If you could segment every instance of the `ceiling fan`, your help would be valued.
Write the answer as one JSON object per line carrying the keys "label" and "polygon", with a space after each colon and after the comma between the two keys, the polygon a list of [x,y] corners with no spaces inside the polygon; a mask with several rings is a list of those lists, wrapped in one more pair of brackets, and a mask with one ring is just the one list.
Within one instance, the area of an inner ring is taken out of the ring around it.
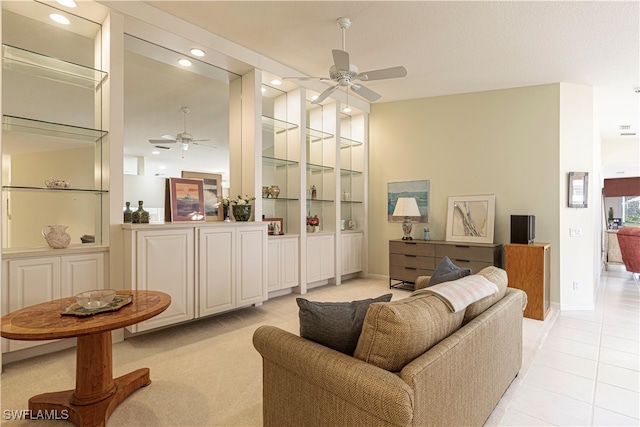
{"label": "ceiling fan", "polygon": [[332,49],[334,63],[329,70],[329,78],[325,77],[284,77],[283,80],[309,80],[332,81],[336,82],[337,84],[328,88],[319,95],[312,103],[317,105],[325,99],[340,87],[345,87],[348,95],[349,88],[359,95],[371,102],[378,100],[382,96],[356,81],[369,81],[404,77],[407,75],[407,71],[403,66],[399,66],[363,72],[359,72],[358,68],[349,62],[349,53],[345,51],[346,47],[345,38],[346,30],[351,26],[351,19],[343,17],[337,19],[337,26],[342,29],[342,50]]}
{"label": "ceiling fan", "polygon": [[[183,159],[185,153],[191,144],[212,148],[217,148],[217,147],[199,143],[205,141],[210,141],[210,139],[194,139],[192,135],[187,132],[187,116],[190,112],[190,107],[180,107],[184,115],[184,131],[181,133],[177,133],[176,136],[166,134],[161,136],[161,139],[149,139],[150,143],[155,145],[162,144],[169,144],[180,143],[181,145],[182,155]],[[159,148],[167,148],[160,145]]]}

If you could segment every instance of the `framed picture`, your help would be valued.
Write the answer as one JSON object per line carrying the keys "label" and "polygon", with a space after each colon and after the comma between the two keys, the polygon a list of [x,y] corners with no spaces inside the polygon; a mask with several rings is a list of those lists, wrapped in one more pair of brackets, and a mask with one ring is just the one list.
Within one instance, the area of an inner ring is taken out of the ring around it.
{"label": "framed picture", "polygon": [[483,243],[493,243],[494,235],[495,203],[495,195],[482,195],[478,196],[468,196],[448,197],[448,203],[446,233],[446,241],[470,242]]}
{"label": "framed picture", "polygon": [[579,208],[587,208],[588,196],[588,172],[569,172],[568,195],[568,207]]}
{"label": "framed picture", "polygon": [[395,209],[397,201],[399,197],[415,197],[421,216],[409,217],[412,222],[428,222],[429,204],[429,180],[419,180],[415,181],[392,182],[387,183],[388,189],[388,204],[387,206],[388,222],[403,222],[405,217],[396,217],[392,215]]}
{"label": "framed picture", "polygon": [[284,234],[283,227],[283,219],[281,218],[263,218],[263,222],[267,222],[268,224],[268,234],[271,235],[282,235]]}
{"label": "framed picture", "polygon": [[203,180],[203,185],[206,221],[223,221],[222,196],[222,176],[219,174],[213,174],[188,171],[182,171],[182,178],[201,179]]}
{"label": "framed picture", "polygon": [[171,222],[205,222],[203,185],[204,184],[202,179],[169,178],[170,218]]}

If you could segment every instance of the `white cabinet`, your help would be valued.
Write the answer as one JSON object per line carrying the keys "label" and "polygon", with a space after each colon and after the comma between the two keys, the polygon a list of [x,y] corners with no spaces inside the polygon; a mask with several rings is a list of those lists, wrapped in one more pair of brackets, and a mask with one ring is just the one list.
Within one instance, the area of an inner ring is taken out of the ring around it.
{"label": "white cabinet", "polygon": [[146,321],[130,326],[129,330],[133,332],[140,332],[192,319],[194,315],[195,258],[194,253],[194,228],[168,229],[162,228],[155,230],[143,230],[135,232],[135,248],[134,255],[135,263],[134,276],[135,280],[132,289],[141,290],[154,290],[166,293],[171,296],[171,304],[164,312]]}
{"label": "white cabinet", "polygon": [[362,257],[363,249],[363,240],[362,233],[345,233],[341,235],[341,273],[342,275],[360,272],[363,268],[363,255]]}
{"label": "white cabinet", "polygon": [[275,291],[294,287],[299,285],[299,261],[298,236],[287,236],[285,237],[273,237],[268,239],[268,291]]}
{"label": "white cabinet", "polygon": [[140,332],[230,310],[236,308],[261,303],[267,299],[267,272],[266,223],[241,222],[221,223],[196,225],[188,224],[171,225],[137,224],[125,224],[125,288],[141,290],[149,289],[165,292],[171,296],[172,302],[166,311],[155,317],[127,328],[133,333]]}
{"label": "white cabinet", "polygon": [[[56,299],[72,296],[83,291],[104,288],[105,279],[104,274],[104,253],[85,253],[72,255],[18,258],[11,258],[3,262],[3,269],[7,270],[8,274],[3,273],[3,313],[9,313],[33,305]],[[3,352],[19,350],[53,342],[51,341],[27,341],[3,340]]]}
{"label": "white cabinet", "polygon": [[239,227],[228,226],[204,228],[198,228],[198,253],[199,267],[198,290],[198,317],[219,313],[235,308],[262,302],[267,299],[267,277],[266,268],[267,262],[265,225],[261,224],[256,226],[246,225]]}
{"label": "white cabinet", "polygon": [[322,234],[307,236],[307,283],[310,283],[328,279],[334,277],[335,273],[334,250],[334,234]]}

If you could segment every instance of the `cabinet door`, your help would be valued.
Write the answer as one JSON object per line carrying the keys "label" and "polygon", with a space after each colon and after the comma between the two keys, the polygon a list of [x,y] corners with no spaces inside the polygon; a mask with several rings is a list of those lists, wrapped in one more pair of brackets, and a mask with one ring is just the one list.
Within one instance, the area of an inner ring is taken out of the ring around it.
{"label": "cabinet door", "polygon": [[333,235],[327,235],[321,237],[320,241],[321,246],[320,248],[321,252],[320,259],[321,275],[321,279],[328,279],[334,277],[335,273],[334,250],[334,244]]}
{"label": "cabinet door", "polygon": [[235,229],[226,228],[221,230],[199,229],[199,244],[198,313],[198,317],[226,311],[236,307],[236,298],[234,280],[235,273],[233,259],[235,247]]}
{"label": "cabinet door", "polygon": [[[60,257],[47,257],[45,258],[34,258],[9,261],[9,312],[40,303],[60,298]],[[53,342],[52,340],[29,341],[8,340],[8,351],[15,351]]]}
{"label": "cabinet door", "polygon": [[351,242],[351,254],[350,259],[351,267],[351,272],[359,272],[363,270],[363,238],[362,234],[358,233],[352,235]]}
{"label": "cabinet door", "polygon": [[194,269],[194,229],[185,229],[183,230],[145,230],[137,232],[136,241],[137,248],[136,261],[136,281],[134,289],[141,290],[155,290],[167,293],[171,296],[171,304],[164,312],[150,319],[130,327],[133,332],[139,332],[192,319],[194,315],[194,288],[195,284]]}
{"label": "cabinet door", "polygon": [[81,292],[97,289],[103,289],[105,284],[104,271],[104,254],[88,254],[65,256],[61,257],[61,297],[73,296]]}
{"label": "cabinet door", "polygon": [[281,240],[280,256],[281,262],[281,288],[283,289],[298,286],[299,282],[299,266],[298,268],[299,261],[298,238],[290,238]]}
{"label": "cabinet door", "polygon": [[236,271],[237,307],[240,307],[251,304],[260,303],[266,300],[268,296],[267,289],[267,275],[266,271],[267,253],[267,236],[266,227],[244,227],[238,227],[236,239]]}
{"label": "cabinet door", "polygon": [[321,280],[321,265],[322,247],[320,238],[313,236],[315,237],[307,237],[307,257],[306,261],[307,273],[307,282],[310,283]]}
{"label": "cabinet door", "polygon": [[268,260],[267,264],[268,284],[268,291],[273,291],[281,289],[281,249],[282,245],[280,240],[272,239],[268,239]]}

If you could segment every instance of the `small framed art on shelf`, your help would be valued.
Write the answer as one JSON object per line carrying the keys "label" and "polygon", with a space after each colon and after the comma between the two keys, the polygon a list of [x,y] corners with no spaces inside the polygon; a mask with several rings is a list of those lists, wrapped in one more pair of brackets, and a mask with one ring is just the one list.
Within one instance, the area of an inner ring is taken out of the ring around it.
{"label": "small framed art on shelf", "polygon": [[169,186],[169,195],[170,205],[169,209],[171,222],[205,222],[205,207],[203,189],[203,179],[169,178],[168,182]]}

